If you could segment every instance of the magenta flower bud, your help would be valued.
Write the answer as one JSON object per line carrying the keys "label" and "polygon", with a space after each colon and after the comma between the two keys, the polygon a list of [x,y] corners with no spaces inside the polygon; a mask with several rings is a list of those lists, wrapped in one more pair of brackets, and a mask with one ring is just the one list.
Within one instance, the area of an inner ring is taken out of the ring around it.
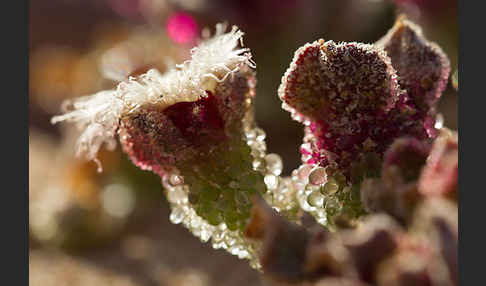
{"label": "magenta flower bud", "polygon": [[443,130],[443,133],[435,140],[430,154],[427,160],[427,163],[423,169],[419,179],[418,188],[420,193],[426,196],[444,196],[457,201],[458,189],[458,137],[457,132],[447,130]]}

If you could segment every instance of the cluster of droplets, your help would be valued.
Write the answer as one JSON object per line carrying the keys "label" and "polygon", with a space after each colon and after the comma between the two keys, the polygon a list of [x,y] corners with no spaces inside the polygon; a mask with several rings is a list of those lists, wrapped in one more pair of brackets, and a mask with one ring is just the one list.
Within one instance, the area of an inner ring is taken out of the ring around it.
{"label": "cluster of droplets", "polygon": [[[260,269],[260,264],[258,260],[258,243],[245,238],[242,234],[241,230],[230,230],[227,225],[223,222],[217,225],[213,225],[197,214],[196,211],[189,201],[190,190],[188,185],[184,183],[184,178],[176,171],[165,174],[162,178],[162,183],[166,191],[167,198],[171,206],[170,221],[175,224],[182,224],[204,243],[210,241],[214,249],[225,249],[230,253],[237,256],[241,259],[246,259],[250,260],[250,265],[256,269]],[[285,203],[286,197],[281,195],[278,200],[273,192],[285,185],[279,175],[282,171],[282,162],[279,156],[275,154],[266,154],[265,133],[262,129],[256,127],[252,115],[252,111],[246,113],[243,122],[244,138],[251,150],[252,162],[252,169],[264,175],[264,180],[268,190],[263,196],[278,210],[284,210],[287,204]]]}
{"label": "cluster of droplets", "polygon": [[[295,190],[295,196],[300,208],[314,216],[318,223],[332,229],[336,223],[336,219],[342,215],[351,217],[362,214],[363,210],[359,202],[359,184],[351,184],[345,175],[340,171],[330,165],[324,167],[318,164],[314,164],[304,163],[297,169],[293,171],[291,176],[292,186]],[[305,149],[306,142],[300,148]]]}
{"label": "cluster of droplets", "polygon": [[[246,238],[242,235],[241,230],[230,230],[224,222],[217,225],[213,225],[197,214],[194,208],[189,201],[190,190],[188,185],[184,183],[184,178],[176,170],[171,173],[165,174],[162,178],[162,183],[166,191],[167,198],[171,206],[170,221],[175,224],[182,224],[204,243],[210,241],[213,248],[218,249],[222,248],[242,259],[246,259],[250,260],[250,265],[256,269],[260,269],[260,264],[258,260],[258,256],[259,244]],[[296,189],[292,183],[291,178],[282,178],[281,175],[283,168],[282,160],[278,154],[266,154],[265,133],[262,129],[256,127],[252,111],[248,111],[243,120],[244,139],[251,150],[252,164],[252,169],[264,175],[264,180],[267,190],[262,196],[274,209],[290,219],[296,219],[296,214],[299,208],[295,193]]]}
{"label": "cluster of droplets", "polygon": [[297,169],[293,171],[291,176],[292,186],[295,188],[297,201],[299,205],[304,211],[308,212],[316,218],[317,222],[323,225],[327,225],[327,214],[324,207],[329,203],[325,195],[321,191],[322,187],[309,183],[311,173],[314,180],[325,180],[326,177],[324,168],[308,164],[303,164]]}
{"label": "cluster of droplets", "polygon": [[206,242],[210,241],[213,248],[218,249],[222,248],[242,259],[249,259],[252,267],[257,269],[261,267],[258,262],[257,249],[257,244],[250,241],[244,238],[238,230],[230,231],[224,222],[217,225],[212,225],[198,215],[189,201],[189,187],[184,184],[182,176],[175,172],[162,176],[162,183],[166,191],[167,198],[171,206],[170,221],[175,224],[181,224],[191,231],[192,234],[199,238],[202,242]]}
{"label": "cluster of droplets", "polygon": [[246,116],[243,120],[246,142],[251,149],[251,153],[253,160],[252,165],[254,170],[263,174],[267,191],[262,195],[266,202],[274,209],[289,219],[296,220],[296,214],[298,210],[298,206],[295,195],[295,189],[290,178],[280,176],[283,169],[283,165],[281,157],[277,154],[273,153],[266,154],[265,133],[262,129],[255,127],[252,117]]}

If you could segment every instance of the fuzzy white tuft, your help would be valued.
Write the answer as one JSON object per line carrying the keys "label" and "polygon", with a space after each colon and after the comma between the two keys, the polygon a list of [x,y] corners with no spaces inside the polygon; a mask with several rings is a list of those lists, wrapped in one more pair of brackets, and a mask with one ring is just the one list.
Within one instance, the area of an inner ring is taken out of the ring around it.
{"label": "fuzzy white tuft", "polygon": [[218,24],[214,36],[203,41],[191,50],[191,59],[162,74],[155,69],[152,69],[137,78],[131,77],[128,81],[119,83],[115,90],[102,91],[95,94],[82,97],[66,104],[69,108],[65,110],[65,114],[53,117],[51,121],[54,124],[62,121],[73,122],[77,124],[78,128],[84,130],[77,143],[77,156],[84,156],[88,159],[97,161],[96,155],[102,144],[106,142],[108,149],[114,149],[116,145],[115,137],[119,124],[119,120],[121,116],[135,111],[141,106],[148,103],[160,105],[164,108],[179,102],[193,102],[206,95],[206,90],[211,89],[216,84],[235,72],[244,64],[254,68],[255,65],[251,58],[251,54],[248,48],[237,48],[242,41],[243,33],[235,25],[230,32],[225,33],[226,25]]}

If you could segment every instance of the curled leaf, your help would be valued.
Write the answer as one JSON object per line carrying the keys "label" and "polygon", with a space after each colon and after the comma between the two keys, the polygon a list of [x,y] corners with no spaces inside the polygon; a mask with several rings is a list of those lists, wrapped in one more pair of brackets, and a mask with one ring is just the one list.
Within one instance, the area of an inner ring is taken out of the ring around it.
{"label": "curled leaf", "polygon": [[303,151],[309,153],[309,159],[306,163],[320,163],[324,165],[335,162],[339,165],[347,166],[361,153],[365,150],[370,151],[382,148],[380,140],[381,122],[385,120],[386,115],[395,104],[402,92],[399,87],[396,73],[389,58],[384,51],[371,45],[358,43],[336,43],[332,41],[319,40],[313,43],[305,45],[297,50],[290,66],[283,78],[279,90],[279,96],[284,102],[283,107],[292,113],[293,117],[307,125],[306,134],[311,149]]}

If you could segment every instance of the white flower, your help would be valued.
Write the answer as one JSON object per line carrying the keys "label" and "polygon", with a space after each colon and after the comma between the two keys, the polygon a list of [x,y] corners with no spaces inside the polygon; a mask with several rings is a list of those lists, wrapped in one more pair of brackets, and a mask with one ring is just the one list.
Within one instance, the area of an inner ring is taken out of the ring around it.
{"label": "white flower", "polygon": [[254,68],[255,65],[251,58],[251,54],[248,48],[237,48],[238,44],[242,42],[243,33],[235,25],[229,33],[224,33],[227,25],[217,24],[215,36],[204,40],[196,47],[191,50],[191,59],[162,74],[154,68],[139,77],[131,77],[128,81],[119,83],[116,89],[103,91],[66,102],[65,114],[53,117],[51,121],[54,124],[62,121],[75,122],[80,129],[84,130],[77,143],[77,156],[84,156],[90,160],[94,160],[99,164],[95,157],[102,144],[106,143],[108,149],[114,149],[116,145],[115,137],[119,124],[119,120],[121,116],[135,111],[141,106],[148,103],[167,107],[179,102],[193,102],[206,95],[206,90],[212,90],[216,84],[235,72],[244,64]]}

